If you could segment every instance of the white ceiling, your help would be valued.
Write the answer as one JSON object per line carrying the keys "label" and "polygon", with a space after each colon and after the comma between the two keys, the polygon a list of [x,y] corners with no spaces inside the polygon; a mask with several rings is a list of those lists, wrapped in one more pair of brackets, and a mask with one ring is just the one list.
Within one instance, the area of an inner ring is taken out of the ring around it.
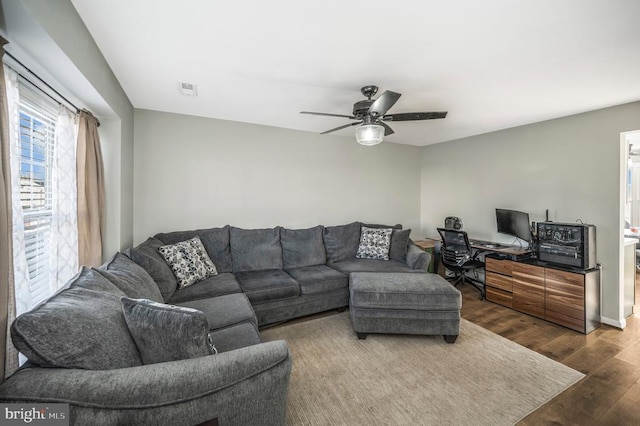
{"label": "white ceiling", "polygon": [[[359,88],[370,83],[403,95],[389,113],[449,110],[445,120],[391,123],[396,133],[384,140],[420,146],[640,100],[640,0],[498,0],[324,1],[276,0],[269,1],[153,0],[71,0],[135,107],[318,132],[349,123],[346,119],[300,115],[301,110],[351,114],[353,102],[363,99]],[[198,97],[190,97],[178,93],[178,82],[197,83]],[[353,127],[335,133],[353,139]]]}

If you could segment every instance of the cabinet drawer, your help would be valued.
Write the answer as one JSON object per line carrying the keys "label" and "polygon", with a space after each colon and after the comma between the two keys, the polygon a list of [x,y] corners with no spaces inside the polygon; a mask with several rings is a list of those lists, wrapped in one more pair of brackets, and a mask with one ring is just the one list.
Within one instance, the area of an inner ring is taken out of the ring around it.
{"label": "cabinet drawer", "polygon": [[585,316],[584,283],[584,275],[570,272],[550,269],[546,269],[546,296],[545,300],[546,310],[546,319],[548,320],[575,330],[584,332]]}
{"label": "cabinet drawer", "polygon": [[498,274],[494,272],[487,271],[485,274],[485,281],[486,285],[498,288],[505,291],[512,292],[513,288],[512,277],[504,275]]}
{"label": "cabinet drawer", "polygon": [[512,275],[512,266],[514,262],[510,260],[504,260],[487,257],[485,259],[485,270],[494,272],[505,275]]}
{"label": "cabinet drawer", "polygon": [[545,272],[545,268],[541,266],[534,265],[523,263],[512,262],[512,274],[513,276],[517,275],[533,277],[540,280],[541,284],[544,285]]}
{"label": "cabinet drawer", "polygon": [[585,324],[584,315],[580,318],[569,314],[569,313],[566,309],[561,312],[547,310],[545,319],[556,324],[561,325],[566,327],[580,332],[585,333]]}
{"label": "cabinet drawer", "polygon": [[501,290],[497,288],[486,286],[486,300],[512,309],[512,293]]}
{"label": "cabinet drawer", "polygon": [[574,297],[584,298],[584,275],[570,272],[551,269],[547,268],[545,271],[545,278],[547,289],[560,294],[565,294]]}
{"label": "cabinet drawer", "polygon": [[514,263],[513,268],[513,308],[522,312],[541,318],[545,318],[545,268],[537,266],[519,263]]}
{"label": "cabinet drawer", "polygon": [[584,301],[584,297],[557,291],[547,288],[545,296],[545,303],[548,314],[551,311],[560,312],[572,317],[584,319],[584,308],[585,304]]}

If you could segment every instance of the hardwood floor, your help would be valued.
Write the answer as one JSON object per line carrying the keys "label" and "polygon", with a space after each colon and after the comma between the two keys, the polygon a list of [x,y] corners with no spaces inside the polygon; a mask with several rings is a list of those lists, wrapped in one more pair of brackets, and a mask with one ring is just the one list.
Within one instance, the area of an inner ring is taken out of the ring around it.
{"label": "hardwood floor", "polygon": [[[640,425],[640,313],[636,313],[627,318],[627,327],[623,330],[604,325],[587,335],[576,332],[486,301],[479,300],[477,291],[467,285],[459,287],[463,294],[462,317],[489,330],[559,362],[584,373],[586,377],[522,420],[519,425]],[[636,298],[640,298],[639,284],[636,285]],[[640,274],[636,282],[640,282]]]}

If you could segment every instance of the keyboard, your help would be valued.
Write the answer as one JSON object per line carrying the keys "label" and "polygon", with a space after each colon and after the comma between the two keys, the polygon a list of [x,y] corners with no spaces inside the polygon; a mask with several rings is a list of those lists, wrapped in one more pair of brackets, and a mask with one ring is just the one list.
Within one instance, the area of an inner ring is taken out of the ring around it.
{"label": "keyboard", "polygon": [[505,247],[504,245],[496,242],[481,240],[475,240],[475,239],[469,241],[471,245],[475,246],[479,246],[489,248],[498,248]]}

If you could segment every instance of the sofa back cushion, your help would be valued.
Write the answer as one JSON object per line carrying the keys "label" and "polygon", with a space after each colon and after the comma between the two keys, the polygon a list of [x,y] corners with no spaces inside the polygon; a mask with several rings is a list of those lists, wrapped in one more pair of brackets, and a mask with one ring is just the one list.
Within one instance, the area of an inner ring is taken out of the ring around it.
{"label": "sofa back cushion", "polygon": [[282,269],[283,265],[282,252],[282,248],[280,242],[280,227],[264,229],[244,229],[233,227],[230,227],[230,242],[233,265],[233,272],[254,271],[276,269]]}
{"label": "sofa back cushion", "polygon": [[362,223],[361,225],[365,227],[376,229],[389,228],[396,230],[402,230],[403,227],[402,224],[389,225],[379,224],[368,224]]}
{"label": "sofa back cushion", "polygon": [[158,287],[152,277],[148,274],[146,270],[122,253],[117,253],[116,255],[96,270],[130,298],[143,298],[152,300],[158,302],[164,302],[163,297]]}
{"label": "sofa back cushion", "polygon": [[410,238],[411,229],[402,230],[398,229],[393,229],[391,239],[389,254],[389,258],[392,260],[406,262],[407,256],[408,246]]}
{"label": "sofa back cushion", "polygon": [[360,242],[361,222],[354,222],[349,224],[344,225],[324,227],[323,234],[326,253],[327,262],[338,262],[343,260],[354,259]]}
{"label": "sofa back cushion", "polygon": [[96,370],[101,370],[132,367],[141,365],[141,360],[138,350],[125,322],[120,299],[126,295],[95,270],[85,267],[68,284],[47,300],[15,319],[11,327],[12,340],[16,348],[35,364],[44,367],[74,368]]}
{"label": "sofa back cushion", "polygon": [[326,260],[326,255],[323,242],[322,229],[321,225],[311,228],[294,230],[281,228],[281,239],[284,269],[290,269],[309,266],[325,264]]}
{"label": "sofa back cushion", "polygon": [[171,268],[158,250],[165,243],[155,238],[149,238],[138,246],[130,250],[130,255],[131,259],[146,270],[156,283],[165,302],[175,293],[177,287],[177,280]]}
{"label": "sofa back cushion", "polygon": [[232,264],[229,235],[229,225],[219,228],[213,228],[165,233],[160,233],[153,237],[167,244],[173,244],[191,239],[198,236],[215,266],[218,273],[223,273],[232,272]]}

